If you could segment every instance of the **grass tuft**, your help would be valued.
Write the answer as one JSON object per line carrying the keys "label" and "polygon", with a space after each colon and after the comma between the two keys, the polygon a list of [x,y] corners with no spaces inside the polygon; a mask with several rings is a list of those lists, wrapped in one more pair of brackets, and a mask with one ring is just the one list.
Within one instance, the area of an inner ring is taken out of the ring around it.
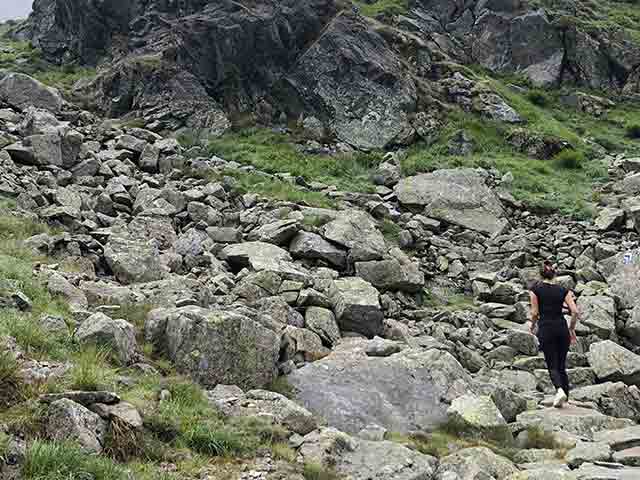
{"label": "grass tuft", "polygon": [[22,397],[22,388],[23,381],[20,377],[19,370],[19,366],[12,353],[5,351],[0,351],[0,408],[6,408],[12,405]]}
{"label": "grass tuft", "polygon": [[316,463],[305,463],[303,467],[303,476],[305,480],[338,480],[339,478],[336,472],[332,469],[323,467],[323,466]]}
{"label": "grass tuft", "polygon": [[579,151],[567,149],[558,153],[553,159],[555,164],[559,169],[572,170],[576,170],[581,169],[585,162],[585,158],[583,153]]}
{"label": "grass tuft", "polygon": [[94,480],[123,480],[127,478],[125,470],[109,458],[88,454],[72,444],[58,443],[53,443],[36,440],[27,450],[23,471],[24,480],[64,480],[90,478]]}
{"label": "grass tuft", "polygon": [[70,387],[75,390],[96,391],[108,389],[114,383],[115,371],[109,365],[112,353],[107,349],[97,347],[93,345],[89,345],[77,354],[74,359],[74,364],[70,373]]}

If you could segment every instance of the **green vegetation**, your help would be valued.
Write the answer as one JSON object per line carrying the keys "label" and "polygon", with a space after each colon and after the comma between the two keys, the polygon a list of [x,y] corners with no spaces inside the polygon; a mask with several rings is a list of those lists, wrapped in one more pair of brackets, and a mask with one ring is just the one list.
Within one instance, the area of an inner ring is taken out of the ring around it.
{"label": "green vegetation", "polygon": [[576,2],[572,0],[535,0],[534,5],[545,7],[548,11],[565,24],[574,24],[587,31],[603,30],[613,34],[623,34],[635,42],[640,42],[640,14],[637,1],[633,0],[626,1],[606,0],[580,0]]}
{"label": "green vegetation", "polygon": [[95,480],[123,480],[127,478],[124,468],[118,465],[111,459],[88,454],[72,444],[50,443],[37,440],[28,448],[23,469],[24,480],[64,480],[86,478],[91,478]]}
{"label": "green vegetation", "polygon": [[9,445],[9,437],[5,433],[0,431],[0,464],[6,460],[6,456]]}
{"label": "green vegetation", "polygon": [[401,229],[395,222],[385,219],[380,222],[379,227],[381,232],[387,241],[393,244],[398,244],[400,235]]}
{"label": "green vegetation", "polygon": [[0,35],[0,68],[29,75],[50,86],[58,88],[67,96],[72,96],[71,92],[74,84],[80,80],[94,77],[96,73],[95,69],[70,65],[61,66],[51,64],[44,60],[40,51],[27,42],[17,42],[5,39]]}
{"label": "green vegetation", "polygon": [[338,476],[332,469],[324,467],[315,463],[306,463],[303,468],[303,475],[306,480],[339,480]]}
{"label": "green vegetation", "polygon": [[206,456],[234,456],[238,457],[254,455],[261,446],[269,447],[286,439],[286,433],[282,428],[259,418],[242,418],[223,420],[210,406],[200,387],[185,381],[174,381],[165,387],[171,392],[170,400],[161,403],[154,411],[146,412],[145,423],[148,429],[158,438],[178,448],[187,448]]}
{"label": "green vegetation", "polygon": [[[435,431],[428,433],[417,433],[410,435],[403,435],[395,433],[387,433],[387,440],[402,444],[425,454],[441,458],[456,452],[461,449],[480,446],[488,448],[499,455],[512,459],[519,450],[515,445],[513,438],[509,435],[503,435],[491,440],[474,438],[473,432],[464,432],[457,426],[446,423]],[[538,428],[530,427],[527,431],[527,440],[525,445],[520,445],[521,449],[549,449],[557,451],[559,457],[564,453],[554,439],[553,435]]]}
{"label": "green vegetation", "polygon": [[376,17],[380,15],[387,16],[393,16],[405,14],[407,13],[409,6],[408,0],[376,0],[372,2],[367,2],[360,0],[354,0],[354,4],[358,6],[362,14],[369,17]]}
{"label": "green vegetation", "polygon": [[585,157],[583,153],[579,151],[574,150],[566,149],[557,154],[554,158],[555,165],[560,169],[576,170],[581,169],[585,161]]}
{"label": "green vegetation", "polygon": [[74,363],[70,373],[70,388],[76,390],[93,391],[106,390],[113,386],[115,374],[115,370],[109,366],[109,361],[111,357],[110,350],[97,348],[96,346],[90,345],[73,357]]}
{"label": "green vegetation", "polygon": [[9,406],[21,398],[22,381],[19,375],[17,362],[11,353],[7,351],[0,351],[0,408]]}
{"label": "green vegetation", "polygon": [[294,463],[296,459],[296,452],[288,444],[283,442],[275,443],[271,446],[271,452],[274,459],[278,460],[282,460],[286,461],[290,463]]}
{"label": "green vegetation", "polygon": [[626,128],[627,136],[628,138],[636,140],[640,139],[640,123],[632,123],[634,124],[629,124]]}
{"label": "green vegetation", "polygon": [[350,191],[372,191],[372,186],[369,180],[371,169],[381,162],[381,155],[375,154],[357,153],[333,156],[310,155],[299,152],[290,142],[289,137],[266,129],[254,128],[232,133],[211,141],[209,145],[209,153],[231,161],[253,166],[262,171],[273,174],[286,172],[303,178],[308,182],[317,181]]}

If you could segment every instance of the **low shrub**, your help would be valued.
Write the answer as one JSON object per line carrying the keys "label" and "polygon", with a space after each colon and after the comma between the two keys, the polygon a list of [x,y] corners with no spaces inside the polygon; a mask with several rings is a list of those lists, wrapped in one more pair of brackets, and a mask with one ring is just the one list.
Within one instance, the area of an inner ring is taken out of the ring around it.
{"label": "low shrub", "polygon": [[631,124],[626,127],[626,134],[628,138],[633,139],[635,140],[640,139],[640,124],[639,124],[633,123],[635,124]]}
{"label": "low shrub", "polygon": [[584,153],[576,150],[566,149],[557,154],[554,158],[554,162],[557,167],[563,169],[572,170],[576,170],[581,169],[585,161]]}

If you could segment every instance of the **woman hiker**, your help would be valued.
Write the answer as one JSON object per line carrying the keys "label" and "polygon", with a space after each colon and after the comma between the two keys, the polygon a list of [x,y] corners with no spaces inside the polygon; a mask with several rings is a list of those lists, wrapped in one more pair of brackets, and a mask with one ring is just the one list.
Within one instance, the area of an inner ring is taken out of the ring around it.
{"label": "woman hiker", "polygon": [[[569,290],[555,283],[556,269],[550,261],[545,261],[541,269],[542,281],[535,283],[530,292],[532,322],[531,320],[530,331],[534,335],[538,325],[538,337],[540,349],[543,353],[550,376],[556,391],[553,403],[554,407],[561,408],[568,399],[569,391],[569,381],[566,369],[566,360],[570,345],[576,341],[575,329],[578,319],[578,312],[573,295]],[[563,305],[568,307],[571,314],[571,322],[568,326],[563,314]]]}

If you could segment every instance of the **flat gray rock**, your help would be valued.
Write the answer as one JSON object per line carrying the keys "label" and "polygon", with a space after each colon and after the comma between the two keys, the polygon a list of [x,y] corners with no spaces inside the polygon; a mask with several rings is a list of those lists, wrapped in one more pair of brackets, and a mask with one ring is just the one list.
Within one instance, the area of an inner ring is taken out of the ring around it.
{"label": "flat gray rock", "polygon": [[508,225],[501,203],[490,188],[486,186],[483,176],[473,169],[458,169],[456,170],[439,170],[433,173],[423,174],[401,180],[395,188],[395,192],[400,202],[405,205],[424,208],[425,215],[457,225],[484,233],[493,234],[501,232]]}
{"label": "flat gray rock", "polygon": [[588,355],[589,361],[596,375],[600,381],[621,381],[629,385],[635,384],[636,385],[640,384],[640,357],[632,352],[610,340],[606,340],[591,345]]}
{"label": "flat gray rock", "polygon": [[319,361],[306,365],[286,377],[296,392],[295,398],[305,407],[328,422],[329,426],[333,426],[349,433],[356,434],[369,425],[376,424],[395,432],[405,432],[437,426],[445,420],[448,403],[458,396],[473,390],[471,377],[452,355],[440,350],[409,349],[387,357],[371,357],[366,354],[367,341],[344,340],[330,355]]}
{"label": "flat gray rock", "polygon": [[324,467],[333,467],[340,478],[347,478],[353,480],[423,480],[432,479],[437,465],[437,460],[433,457],[409,449],[397,443],[386,441],[371,441],[355,438],[332,428],[326,428],[311,433],[305,436],[298,452],[304,462],[320,465]]}

